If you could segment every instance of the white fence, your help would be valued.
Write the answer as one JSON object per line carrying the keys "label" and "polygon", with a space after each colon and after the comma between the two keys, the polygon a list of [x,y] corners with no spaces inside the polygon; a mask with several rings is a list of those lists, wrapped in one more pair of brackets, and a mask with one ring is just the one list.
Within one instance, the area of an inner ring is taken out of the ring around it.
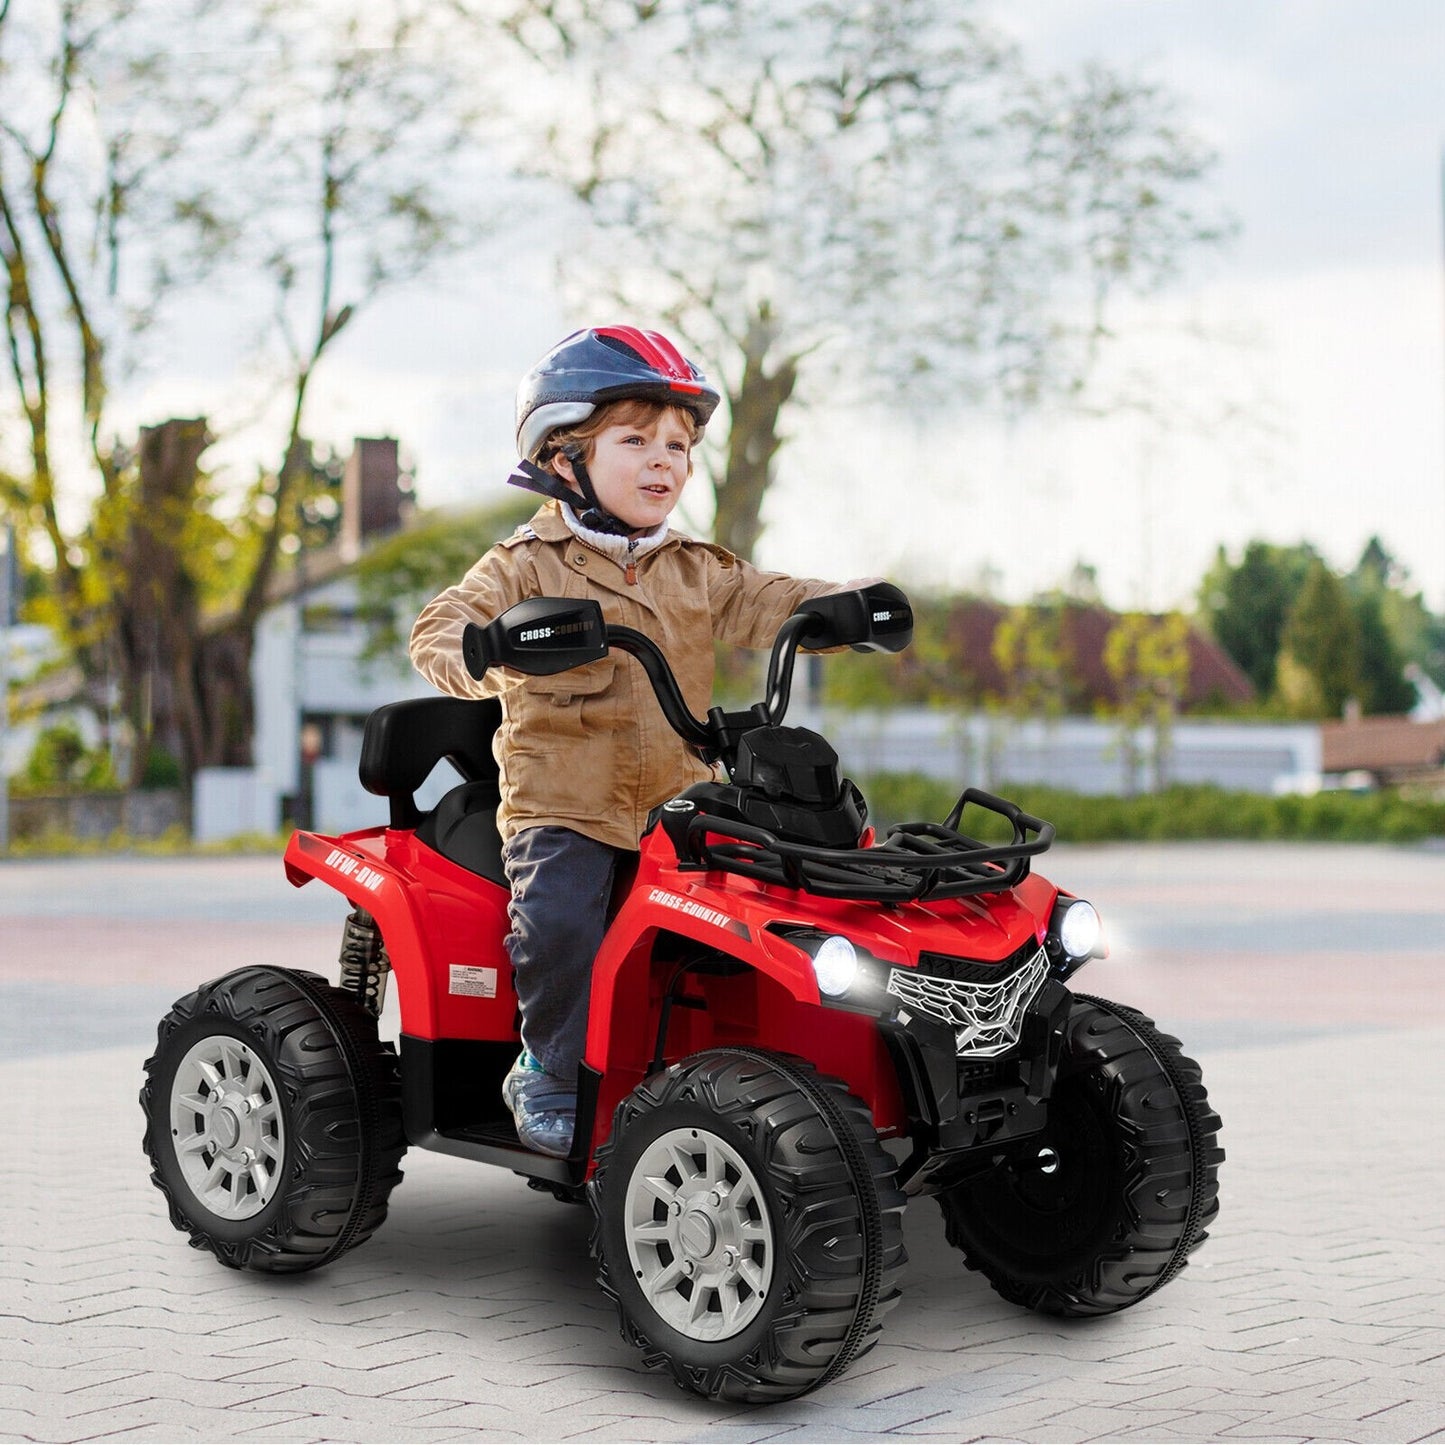
{"label": "white fence", "polygon": [[[966,715],[923,709],[860,711],[795,709],[789,724],[814,728],[830,740],[839,753],[844,772],[854,777],[878,773],[919,773],[932,778],[985,787],[1009,783],[1043,783],[1086,794],[1120,794],[1153,786],[1155,739],[1151,729],[1139,728],[1132,741],[1134,779],[1130,778],[1131,759],[1116,721],[1074,717],[1021,721],[983,714]],[[1214,720],[1177,721],[1162,768],[1165,782],[1212,783],[1230,790],[1270,793],[1318,779],[1321,765],[1320,730],[1313,724],[1261,724]]]}
{"label": "white fence", "polygon": [[[1128,793],[1130,762],[1114,722],[1082,718],[1019,722],[987,715],[961,715],[922,709],[856,712],[795,708],[788,722],[820,731],[838,751],[844,773],[857,779],[875,773],[917,773],[957,784],[987,787],[1040,782],[1091,795]],[[1226,789],[1270,793],[1318,782],[1321,759],[1319,729],[1309,724],[1261,724],[1189,720],[1175,724],[1165,768],[1166,781],[1216,784]],[[247,832],[270,832],[281,826],[278,791],[264,769],[208,769],[197,776],[194,825],[196,839],[208,841]],[[329,834],[386,823],[387,801],[364,792],[356,776],[357,750],[347,748],[347,756],[318,760],[311,772],[314,827]],[[1136,789],[1152,785],[1154,737],[1142,728],[1134,739]],[[456,779],[449,767],[441,764],[417,797],[427,807]]]}

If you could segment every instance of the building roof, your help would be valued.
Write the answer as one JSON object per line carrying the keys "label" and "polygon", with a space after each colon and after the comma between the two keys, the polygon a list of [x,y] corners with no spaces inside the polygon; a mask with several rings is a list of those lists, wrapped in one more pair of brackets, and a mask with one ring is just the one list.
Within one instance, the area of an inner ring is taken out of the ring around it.
{"label": "building roof", "polygon": [[1327,722],[1321,725],[1322,768],[1327,774],[1361,770],[1387,777],[1428,772],[1445,764],[1445,721],[1423,722],[1400,716],[1378,716]]}
{"label": "building roof", "polygon": [[[1105,641],[1120,615],[1102,606],[1076,602],[1065,602],[1061,632],[1068,663],[1071,699],[1073,705],[1118,704],[1119,687],[1103,661]],[[1002,695],[1006,690],[1005,679],[992,653],[995,629],[1010,610],[1005,604],[972,598],[959,602],[952,610],[948,626],[949,636],[961,671],[965,672],[970,690],[976,695]],[[1249,702],[1256,693],[1248,677],[1216,642],[1192,626],[1188,638],[1190,670],[1184,705],[1186,709]]]}

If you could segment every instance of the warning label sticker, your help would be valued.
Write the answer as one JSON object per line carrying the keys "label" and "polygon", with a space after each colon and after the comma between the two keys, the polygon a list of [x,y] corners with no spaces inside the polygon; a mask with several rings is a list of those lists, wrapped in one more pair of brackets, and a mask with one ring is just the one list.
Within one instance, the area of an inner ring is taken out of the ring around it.
{"label": "warning label sticker", "polygon": [[495,998],[497,991],[497,968],[454,964],[449,966],[449,994],[454,995]]}

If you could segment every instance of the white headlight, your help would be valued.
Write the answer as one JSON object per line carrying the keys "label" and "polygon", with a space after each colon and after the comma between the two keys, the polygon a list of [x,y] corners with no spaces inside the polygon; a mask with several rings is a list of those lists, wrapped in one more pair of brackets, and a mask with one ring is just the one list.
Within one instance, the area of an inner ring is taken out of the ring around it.
{"label": "white headlight", "polygon": [[853,984],[858,968],[857,952],[850,940],[840,935],[833,935],[824,939],[813,956],[813,965],[819,990],[828,997],[835,998],[842,996]]}
{"label": "white headlight", "polygon": [[1059,918],[1058,937],[1065,954],[1072,959],[1084,959],[1092,956],[1101,939],[1101,925],[1097,912],[1091,904],[1082,900],[1076,900],[1068,905]]}

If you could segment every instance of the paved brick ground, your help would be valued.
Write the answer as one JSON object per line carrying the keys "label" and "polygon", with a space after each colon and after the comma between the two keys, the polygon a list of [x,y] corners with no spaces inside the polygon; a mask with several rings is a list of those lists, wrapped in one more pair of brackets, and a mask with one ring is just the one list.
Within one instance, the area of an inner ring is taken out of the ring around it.
{"label": "paved brick ground", "polygon": [[8,1124],[0,1185],[0,1440],[882,1440],[1445,1440],[1445,1151],[1440,1117],[1445,1001],[1433,990],[1445,935],[1445,854],[1426,850],[1163,848],[1059,851],[1050,872],[1099,900],[1113,929],[1115,957],[1090,967],[1088,989],[1146,1006],[1189,1041],[1226,1123],[1222,1213],[1216,1231],[1178,1281],[1131,1311],[1086,1325],[1036,1318],[1004,1304],[947,1247],[931,1201],[910,1207],[905,1292],[877,1348],[827,1390],[780,1407],[723,1407],[690,1398],[640,1367],[590,1277],[587,1211],[550,1202],[512,1176],[413,1150],[387,1226],[371,1243],[316,1275],[279,1280],[234,1273],[184,1246],[146,1177],[135,1096],[156,1013],[198,979],[256,957],[316,968],[334,952],[334,909],[322,894],[270,886],[272,864],[0,865],[0,1092]]}

